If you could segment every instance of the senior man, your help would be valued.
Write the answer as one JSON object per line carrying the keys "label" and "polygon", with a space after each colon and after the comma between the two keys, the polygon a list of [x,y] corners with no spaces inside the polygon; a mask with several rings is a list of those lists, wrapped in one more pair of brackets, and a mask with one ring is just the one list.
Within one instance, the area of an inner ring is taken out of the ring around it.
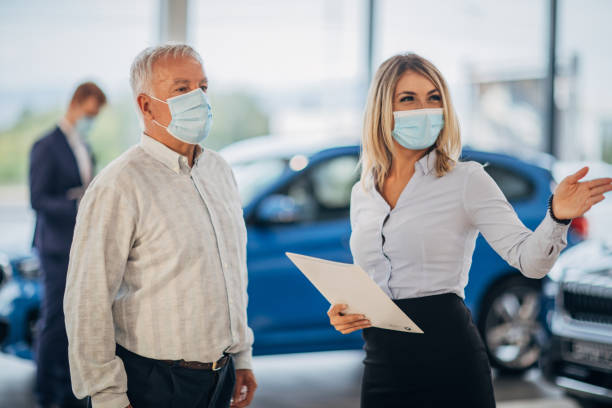
{"label": "senior man", "polygon": [[205,92],[208,83],[199,54],[188,45],[170,44],[145,49],[135,59],[131,68],[130,82],[144,125],[141,142],[108,165],[92,182],[80,205],[71,253],[64,304],[73,390],[78,397],[90,396],[93,408],[132,406],[136,408],[175,407],[247,407],[252,399],[257,384],[251,369],[253,335],[247,324],[246,231],[236,184],[230,167],[216,152],[198,146],[209,132],[213,114]]}

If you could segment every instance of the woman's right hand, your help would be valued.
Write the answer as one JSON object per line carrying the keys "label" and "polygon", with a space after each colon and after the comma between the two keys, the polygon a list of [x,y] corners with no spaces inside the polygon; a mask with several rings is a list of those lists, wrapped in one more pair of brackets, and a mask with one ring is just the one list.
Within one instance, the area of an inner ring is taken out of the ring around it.
{"label": "woman's right hand", "polygon": [[349,306],[345,304],[334,304],[327,312],[331,324],[335,329],[343,334],[348,334],[361,329],[367,328],[372,326],[370,321],[360,314],[351,314],[345,315],[341,313]]}

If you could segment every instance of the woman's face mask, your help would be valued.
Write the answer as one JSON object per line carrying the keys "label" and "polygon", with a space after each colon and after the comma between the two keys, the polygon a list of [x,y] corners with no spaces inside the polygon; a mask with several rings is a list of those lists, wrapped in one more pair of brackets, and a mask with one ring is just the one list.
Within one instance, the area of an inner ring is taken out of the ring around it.
{"label": "woman's face mask", "polygon": [[417,150],[421,150],[431,147],[436,141],[444,125],[443,108],[433,108],[431,109],[420,109],[397,111],[393,112],[394,120],[395,124],[392,133],[393,137],[399,144],[408,149]]}

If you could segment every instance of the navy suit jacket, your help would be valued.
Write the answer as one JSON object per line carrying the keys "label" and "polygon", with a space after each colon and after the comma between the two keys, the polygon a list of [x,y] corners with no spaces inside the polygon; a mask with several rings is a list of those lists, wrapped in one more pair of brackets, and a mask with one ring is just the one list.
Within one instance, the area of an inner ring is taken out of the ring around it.
{"label": "navy suit jacket", "polygon": [[[77,187],[83,187],[75,155],[69,145],[66,137],[60,128],[57,127],[33,144],[30,154],[29,184],[31,205],[36,213],[36,224],[34,234],[33,245],[42,254],[68,255],[71,247],[77,212],[77,201],[67,197],[68,190]],[[90,152],[90,157],[93,165],[93,158]]]}

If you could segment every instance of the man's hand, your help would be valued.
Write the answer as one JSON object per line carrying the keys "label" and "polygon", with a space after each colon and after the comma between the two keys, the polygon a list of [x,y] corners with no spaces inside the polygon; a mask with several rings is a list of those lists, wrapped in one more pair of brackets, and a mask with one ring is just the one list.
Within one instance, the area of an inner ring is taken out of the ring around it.
{"label": "man's hand", "polygon": [[232,399],[231,408],[243,408],[248,406],[252,401],[257,385],[254,374],[253,374],[252,370],[246,369],[238,369],[236,372],[236,382]]}
{"label": "man's hand", "polygon": [[66,193],[66,197],[71,200],[80,200],[83,196],[85,192],[85,188],[83,187],[75,187],[68,189]]}

